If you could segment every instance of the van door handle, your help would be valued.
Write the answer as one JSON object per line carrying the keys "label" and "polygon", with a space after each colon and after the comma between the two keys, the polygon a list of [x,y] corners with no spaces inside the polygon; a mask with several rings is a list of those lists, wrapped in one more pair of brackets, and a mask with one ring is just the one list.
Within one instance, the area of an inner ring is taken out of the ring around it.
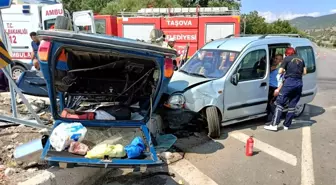
{"label": "van door handle", "polygon": [[267,86],[267,83],[266,82],[262,82],[260,86],[260,87]]}

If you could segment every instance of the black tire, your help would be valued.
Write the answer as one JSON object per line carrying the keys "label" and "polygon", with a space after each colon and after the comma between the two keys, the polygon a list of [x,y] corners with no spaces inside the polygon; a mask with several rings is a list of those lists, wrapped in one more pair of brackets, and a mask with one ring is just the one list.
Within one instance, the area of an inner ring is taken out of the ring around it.
{"label": "black tire", "polygon": [[71,27],[71,22],[69,18],[64,16],[58,16],[56,17],[55,26],[54,24],[55,29],[65,30],[69,30],[73,29]]}
{"label": "black tire", "polygon": [[207,107],[206,110],[206,115],[208,127],[208,136],[211,138],[219,138],[220,136],[220,118],[216,107]]}
{"label": "black tire", "polygon": [[16,65],[12,66],[11,70],[13,79],[18,79],[20,75],[16,74],[20,71],[21,71],[21,75],[24,71],[28,70],[24,67],[19,65]]}
{"label": "black tire", "polygon": [[155,40],[162,37],[164,33],[163,32],[162,30],[158,29],[154,29],[150,32],[150,36],[151,40]]}

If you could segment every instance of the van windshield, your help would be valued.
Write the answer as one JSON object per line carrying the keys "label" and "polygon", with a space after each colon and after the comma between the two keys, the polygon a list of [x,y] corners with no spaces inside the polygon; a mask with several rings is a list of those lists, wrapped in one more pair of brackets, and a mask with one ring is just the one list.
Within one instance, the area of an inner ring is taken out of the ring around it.
{"label": "van windshield", "polygon": [[178,71],[185,73],[189,75],[202,77],[207,78],[220,78],[224,76],[227,72],[236,59],[239,54],[239,52],[230,51],[216,50],[199,50],[186,64],[182,66],[182,68]]}

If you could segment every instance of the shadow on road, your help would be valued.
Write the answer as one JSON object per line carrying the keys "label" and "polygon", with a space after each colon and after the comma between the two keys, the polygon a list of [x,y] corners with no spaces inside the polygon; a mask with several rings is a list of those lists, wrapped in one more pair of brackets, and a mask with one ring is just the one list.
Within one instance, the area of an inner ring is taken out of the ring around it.
{"label": "shadow on road", "polygon": [[[325,113],[325,109],[321,107],[314,105],[308,104],[305,109],[305,111],[300,117],[296,118],[293,122],[293,124],[290,129],[294,129],[301,128],[305,126],[310,126],[316,123],[316,121],[311,118],[321,115]],[[222,130],[223,133],[232,131],[236,130],[247,129],[256,130],[260,126],[264,125],[266,123],[264,118],[259,118],[261,119],[258,119],[247,121],[233,125],[225,127]],[[282,121],[284,120],[285,116],[284,114],[283,117]]]}
{"label": "shadow on road", "polygon": [[[216,151],[224,149],[224,145],[216,141],[211,139],[207,136],[205,132],[203,132],[196,135],[185,138],[179,138],[177,142],[175,144],[176,147],[180,149],[184,152],[187,153],[192,151],[192,153],[204,154],[208,154],[215,153]],[[225,139],[229,136],[226,134],[222,134],[221,138],[219,139]],[[201,145],[203,145],[203,147],[198,147]]]}
{"label": "shadow on road", "polygon": [[175,177],[174,173],[169,172],[168,165],[162,165],[164,166],[149,168],[145,171],[147,172],[139,173],[135,173],[130,170],[114,169],[109,172],[95,182],[93,185],[178,185],[178,184],[173,178]]}
{"label": "shadow on road", "polygon": [[301,128],[307,126],[311,126],[316,123],[318,123],[313,119],[311,118],[318,116],[319,116],[325,113],[325,109],[321,107],[314,105],[309,105],[311,104],[307,105],[305,111],[302,116],[298,117],[300,118],[295,119],[295,123],[293,123],[292,127],[291,125],[291,129],[296,129]]}

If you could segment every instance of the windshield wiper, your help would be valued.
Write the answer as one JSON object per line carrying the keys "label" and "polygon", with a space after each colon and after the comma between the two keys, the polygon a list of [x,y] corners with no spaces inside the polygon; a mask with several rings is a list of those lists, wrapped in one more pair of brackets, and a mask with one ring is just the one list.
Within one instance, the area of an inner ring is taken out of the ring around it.
{"label": "windshield wiper", "polygon": [[186,71],[181,69],[178,71],[185,73],[186,74],[190,74]]}
{"label": "windshield wiper", "polygon": [[200,77],[207,78],[205,75],[197,73],[188,73],[189,75],[196,76]]}

